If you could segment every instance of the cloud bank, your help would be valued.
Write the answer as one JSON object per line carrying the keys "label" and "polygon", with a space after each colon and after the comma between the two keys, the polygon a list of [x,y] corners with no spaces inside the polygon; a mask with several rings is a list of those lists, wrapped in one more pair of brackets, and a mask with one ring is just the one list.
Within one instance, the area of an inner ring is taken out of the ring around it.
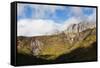
{"label": "cloud bank", "polygon": [[17,25],[18,31],[17,30],[18,34],[16,35],[21,36],[33,36],[46,35],[52,34],[53,32],[59,29],[61,25],[57,23],[53,23],[55,22],[51,20],[39,20],[41,19],[37,20],[30,20],[26,19],[28,20],[24,19],[26,20],[20,20],[18,23],[18,27]]}

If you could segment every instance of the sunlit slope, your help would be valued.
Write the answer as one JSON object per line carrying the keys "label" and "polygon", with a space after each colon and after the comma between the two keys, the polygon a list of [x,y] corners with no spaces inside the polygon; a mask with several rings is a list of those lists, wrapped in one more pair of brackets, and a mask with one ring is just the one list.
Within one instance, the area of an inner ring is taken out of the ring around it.
{"label": "sunlit slope", "polygon": [[37,57],[40,58],[48,60],[53,60],[64,54],[68,54],[75,50],[79,48],[88,48],[94,45],[91,45],[96,42],[96,28],[92,28],[94,29],[88,29],[81,32],[75,33],[65,33],[63,32],[59,34],[46,36],[42,36],[28,37],[24,37],[20,36],[16,38],[18,38],[17,41],[18,43],[17,48],[17,52],[23,54],[28,55],[32,55]]}

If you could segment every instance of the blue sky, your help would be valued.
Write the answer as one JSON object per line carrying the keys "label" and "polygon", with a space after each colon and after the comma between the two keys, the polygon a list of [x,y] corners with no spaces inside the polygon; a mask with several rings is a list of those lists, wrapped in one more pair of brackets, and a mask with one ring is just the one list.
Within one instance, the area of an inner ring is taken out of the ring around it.
{"label": "blue sky", "polygon": [[18,35],[30,36],[41,35],[51,33],[55,31],[56,30],[60,30],[64,27],[65,29],[67,26],[67,24],[80,22],[80,20],[91,21],[95,21],[96,17],[96,8],[88,7],[83,7],[67,6],[63,6],[49,5],[45,5],[29,4],[20,4],[20,2],[17,6],[17,12],[18,28]]}
{"label": "blue sky", "polygon": [[[47,6],[39,5],[40,6],[29,4],[31,5],[23,4],[21,5],[24,6],[21,10],[21,11],[22,13],[19,15],[17,17],[18,20],[23,19],[47,19],[52,20],[58,23],[62,23],[66,20],[72,17],[76,17],[77,18],[82,17],[86,17],[92,15],[95,9],[90,7],[74,7],[76,8],[69,6],[70,7],[66,6],[60,6],[60,9],[59,6],[54,8],[53,6],[51,7]],[[42,9],[43,8],[40,7],[47,7]],[[52,8],[53,8],[53,11],[55,12],[52,12]],[[22,6],[18,7],[20,8]],[[42,15],[42,16],[39,15],[43,14]],[[19,10],[20,12],[20,9],[17,10]]]}

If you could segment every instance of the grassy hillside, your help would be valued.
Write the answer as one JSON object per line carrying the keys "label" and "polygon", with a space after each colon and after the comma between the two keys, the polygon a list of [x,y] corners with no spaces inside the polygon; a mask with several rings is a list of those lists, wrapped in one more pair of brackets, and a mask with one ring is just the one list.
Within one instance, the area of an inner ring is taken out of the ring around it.
{"label": "grassy hillside", "polygon": [[[17,49],[17,53],[20,54],[27,55],[39,58],[46,60],[56,60],[60,57],[67,55],[68,56],[68,57],[65,58],[68,58],[70,54],[74,56],[75,51],[78,50],[81,52],[76,55],[81,56],[80,54],[86,50],[83,49],[86,49],[87,50],[84,54],[87,52],[88,54],[87,55],[91,54],[92,53],[88,53],[91,51],[88,52],[88,48],[90,48],[96,46],[96,30],[95,28],[93,29],[88,29],[82,32],[76,33],[65,33],[63,32],[59,34],[46,36],[42,36],[28,37],[21,37],[23,36],[17,37],[17,44],[18,42]],[[95,51],[94,53],[96,53],[96,48]],[[78,49],[82,49],[81,51]],[[30,46],[32,45],[35,47]],[[93,56],[89,57],[91,56],[88,57],[90,58]],[[34,45],[32,44],[33,42],[34,44]]]}

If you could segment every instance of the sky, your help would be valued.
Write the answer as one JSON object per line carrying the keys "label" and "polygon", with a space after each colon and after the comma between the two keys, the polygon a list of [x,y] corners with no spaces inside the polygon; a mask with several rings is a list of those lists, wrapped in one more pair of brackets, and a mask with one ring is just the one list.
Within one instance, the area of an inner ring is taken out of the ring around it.
{"label": "sky", "polygon": [[81,21],[94,21],[95,23],[96,19],[96,8],[90,7],[84,7],[68,6],[61,6],[51,5],[47,5],[31,4],[24,4],[20,3],[18,4],[17,5],[17,24],[18,22],[17,31],[18,29],[17,33],[19,33],[16,35],[21,36],[37,36],[42,35],[51,34],[56,31],[58,31],[56,30],[60,31],[64,29],[67,29],[65,28],[69,25],[67,24],[75,23],[79,23]]}

